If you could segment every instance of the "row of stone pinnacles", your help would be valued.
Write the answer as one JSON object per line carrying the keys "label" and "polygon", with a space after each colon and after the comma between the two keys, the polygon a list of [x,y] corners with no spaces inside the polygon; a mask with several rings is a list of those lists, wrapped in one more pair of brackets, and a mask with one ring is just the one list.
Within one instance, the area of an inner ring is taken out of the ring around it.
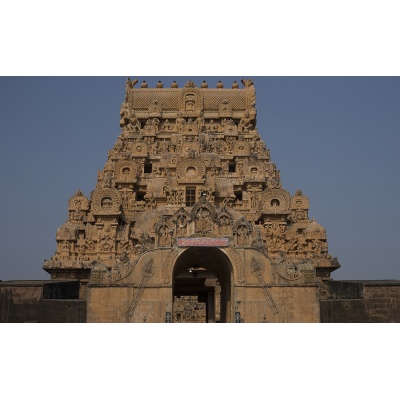
{"label": "row of stone pinnacles", "polygon": [[270,258],[278,268],[289,260],[291,266],[306,262],[324,272],[320,276],[327,276],[340,265],[329,255],[325,229],[314,220],[308,218],[309,200],[299,190],[292,196],[282,187],[279,173],[256,127],[255,90],[252,80],[243,80],[242,90],[235,83],[230,90],[219,86],[212,90],[203,82],[200,88],[190,81],[181,89],[175,84],[166,89],[159,85],[151,90],[146,83],[135,89],[136,81],[127,80],[125,100],[120,111],[121,133],[109,154],[103,170],[99,171],[96,187],[89,199],[79,190],[69,199],[68,206],[68,220],[56,231],[57,250],[51,260],[45,261],[44,268],[55,278],[88,278],[93,267],[100,264],[110,271],[116,268],[130,269],[145,251],[175,247],[179,237],[224,237],[229,239],[229,246],[237,248],[255,248]]}

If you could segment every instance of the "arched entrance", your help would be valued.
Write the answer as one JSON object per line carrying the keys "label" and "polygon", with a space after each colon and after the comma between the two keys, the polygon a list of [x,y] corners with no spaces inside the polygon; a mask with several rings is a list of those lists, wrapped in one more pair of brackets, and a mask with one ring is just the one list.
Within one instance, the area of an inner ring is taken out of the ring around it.
{"label": "arched entrance", "polygon": [[209,247],[191,247],[186,250],[180,255],[175,263],[173,271],[173,322],[231,322],[231,308],[233,293],[232,289],[233,275],[233,270],[231,262],[224,252],[217,248]]}

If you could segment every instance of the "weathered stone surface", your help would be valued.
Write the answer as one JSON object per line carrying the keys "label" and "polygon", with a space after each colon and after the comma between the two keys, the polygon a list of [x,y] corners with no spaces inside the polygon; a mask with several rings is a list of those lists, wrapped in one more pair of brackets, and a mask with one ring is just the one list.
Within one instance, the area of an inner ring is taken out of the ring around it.
{"label": "weathered stone surface", "polygon": [[86,317],[87,313],[85,300],[79,300],[80,285],[79,281],[9,281],[0,283],[0,322],[5,323],[19,323],[26,322],[49,323],[73,323],[86,322]]}
{"label": "weathered stone surface", "polygon": [[160,82],[152,89],[144,82],[136,89],[137,80],[127,80],[125,98],[120,111],[121,130],[90,195],[86,197],[79,189],[68,201],[68,219],[56,232],[57,249],[53,257],[42,266],[52,276],[50,281],[20,281],[0,282],[1,322],[217,322],[400,322],[400,281],[331,281],[330,273],[341,266],[328,252],[326,229],[309,216],[309,199],[299,190],[292,195],[282,187],[279,171],[257,129],[254,86],[251,79],[242,81],[242,89],[236,82],[227,90],[221,82],[213,89],[204,81],[199,88],[191,80],[181,89],[174,81],[169,89]]}
{"label": "weathered stone surface", "polygon": [[[103,170],[99,171],[96,187],[88,198],[79,189],[68,202],[68,219],[56,233],[57,249],[53,257],[43,264],[54,280],[76,278],[88,283],[88,322],[164,322],[169,312],[172,320],[178,318],[174,306],[179,304],[186,319],[190,304],[207,304],[206,317],[207,321],[284,322],[316,322],[319,318],[319,286],[340,264],[329,255],[325,228],[308,218],[309,200],[300,190],[292,196],[282,187],[279,171],[271,161],[270,152],[259,134],[256,122],[255,89],[251,79],[242,81],[242,88],[236,83],[227,90],[221,82],[214,88],[209,88],[205,81],[200,87],[190,81],[180,89],[175,82],[168,89],[160,81],[155,88],[149,88],[146,82],[136,88],[137,81],[128,79],[120,120],[121,133],[109,153]],[[188,305],[183,304],[182,298],[188,298]]]}
{"label": "weathered stone surface", "polygon": [[353,323],[360,322],[369,322],[373,323],[384,322],[400,322],[400,281],[333,281],[327,283],[329,291],[329,299],[321,301],[321,322]]}

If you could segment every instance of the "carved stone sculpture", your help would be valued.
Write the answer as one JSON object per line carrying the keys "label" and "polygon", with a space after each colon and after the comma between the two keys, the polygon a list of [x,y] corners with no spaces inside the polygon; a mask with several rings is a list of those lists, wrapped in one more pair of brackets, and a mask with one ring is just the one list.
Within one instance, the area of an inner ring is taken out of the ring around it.
{"label": "carved stone sculpture", "polygon": [[[252,79],[242,79],[242,89],[236,83],[227,90],[221,82],[216,89],[204,84],[198,87],[191,81],[181,88],[176,84],[151,88],[145,83],[136,88],[136,81],[128,80],[125,87],[126,95],[120,110],[120,126],[122,131],[106,159],[89,199],[79,190],[69,199],[67,220],[56,232],[56,254],[42,266],[55,279],[71,279],[71,273],[92,285],[117,285],[119,281],[127,283],[137,292],[130,294],[132,303],[127,314],[127,320],[135,320],[135,309],[140,310],[141,286],[157,279],[159,270],[162,281],[154,281],[155,288],[172,281],[176,258],[184,243],[205,247],[204,252],[210,252],[208,263],[217,255],[211,250],[214,246],[224,252],[218,263],[229,259],[232,268],[224,276],[233,276],[230,284],[257,285],[274,315],[279,311],[267,286],[284,280],[286,285],[300,282],[328,279],[331,272],[341,266],[328,252],[326,230],[313,219],[308,219],[309,199],[299,190],[292,196],[282,185],[279,171],[271,160],[270,153],[256,126],[255,89]],[[140,311],[146,318],[150,318],[149,311]],[[224,293],[219,298],[227,298],[231,296]]]}

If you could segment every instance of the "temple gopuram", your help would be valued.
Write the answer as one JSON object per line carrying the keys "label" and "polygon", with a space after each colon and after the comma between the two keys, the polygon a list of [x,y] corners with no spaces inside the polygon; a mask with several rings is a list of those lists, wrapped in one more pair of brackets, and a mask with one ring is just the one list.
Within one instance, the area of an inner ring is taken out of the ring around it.
{"label": "temple gopuram", "polygon": [[199,86],[190,80],[181,88],[175,81],[166,89],[160,81],[153,89],[145,82],[128,79],[120,112],[120,132],[89,195],[79,190],[68,200],[68,219],[56,232],[57,249],[50,260],[45,260],[43,267],[51,279],[43,281],[0,281],[0,322],[118,322],[125,323],[302,322],[400,322],[400,280],[368,281],[335,281],[330,274],[340,267],[338,260],[329,254],[326,231],[315,219],[309,219],[309,198],[300,190],[290,194],[282,185],[280,174],[257,128],[256,93],[252,79],[244,79],[226,89],[221,81],[212,89],[204,80]]}
{"label": "temple gopuram", "polygon": [[255,88],[251,79],[235,82],[227,89],[220,81],[215,88],[209,88],[205,80],[199,87],[190,80],[181,89],[175,81],[166,89],[160,81],[154,88],[127,79],[125,99],[120,110],[121,132],[108,156],[103,170],[99,171],[95,189],[88,197],[79,190],[68,201],[68,219],[56,232],[57,250],[51,260],[45,262],[44,267],[53,280],[79,279],[87,300],[88,322],[306,322],[319,321],[319,299],[325,295],[326,289],[324,282],[340,264],[329,254],[325,229],[313,219],[309,219],[309,199],[299,190],[292,195],[282,187],[280,173],[257,129]]}

